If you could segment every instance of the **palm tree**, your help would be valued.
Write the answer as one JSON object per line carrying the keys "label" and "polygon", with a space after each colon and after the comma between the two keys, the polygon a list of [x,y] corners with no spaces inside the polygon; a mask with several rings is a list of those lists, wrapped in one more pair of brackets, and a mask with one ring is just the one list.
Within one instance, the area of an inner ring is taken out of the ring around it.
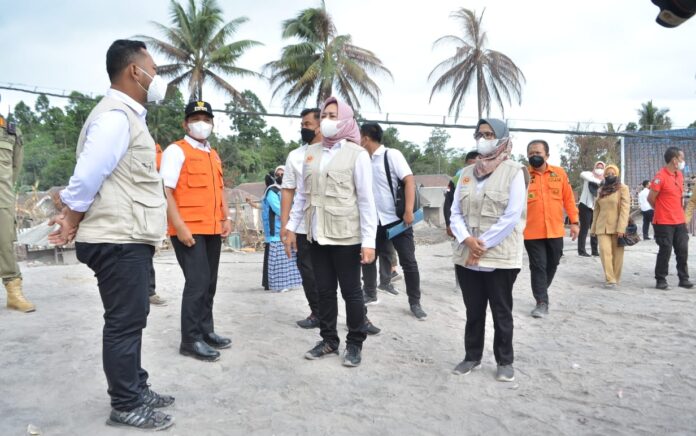
{"label": "palm tree", "polygon": [[448,111],[449,115],[454,111],[456,121],[464,105],[464,98],[475,79],[478,107],[478,117],[490,114],[491,100],[496,101],[504,115],[503,99],[510,104],[513,97],[521,104],[522,83],[526,80],[523,74],[510,58],[499,52],[486,48],[487,35],[481,26],[484,11],[477,18],[475,12],[461,7],[449,16],[461,22],[464,33],[463,37],[447,35],[440,38],[432,45],[435,47],[442,43],[456,43],[456,51],[453,56],[444,60],[431,71],[428,80],[432,79],[438,72],[443,71],[433,86],[430,97],[431,102],[435,93],[451,85],[452,98]]}
{"label": "palm tree", "polygon": [[316,94],[317,107],[336,91],[350,106],[356,109],[361,108],[359,96],[363,96],[379,108],[380,89],[370,75],[374,73],[384,74],[392,78],[391,73],[374,53],[366,49],[353,45],[351,35],[339,35],[323,0],[320,7],[304,9],[295,17],[284,21],[282,25],[282,35],[284,39],[296,37],[300,42],[286,46],[282,50],[280,59],[270,62],[263,67],[269,73],[271,86],[275,87],[273,97],[284,92],[283,102],[286,111],[299,108],[310,98]]}
{"label": "palm tree", "polygon": [[224,24],[223,13],[216,0],[200,0],[198,6],[195,0],[189,0],[186,9],[174,0],[170,0],[170,13],[172,21],[172,28],[156,22],[151,23],[165,35],[164,40],[142,35],[136,36],[156,51],[166,56],[172,63],[158,66],[158,74],[172,79],[168,86],[178,86],[186,81],[190,95],[189,101],[201,100],[203,96],[203,84],[208,81],[231,96],[234,101],[244,101],[241,93],[231,84],[222,77],[220,73],[235,77],[262,77],[258,73],[236,66],[239,59],[248,49],[260,45],[258,41],[248,40],[228,41],[237,31],[240,25],[249,20],[245,17],[239,17]]}
{"label": "palm tree", "polygon": [[660,109],[653,104],[652,99],[646,103],[643,103],[637,111],[640,117],[638,122],[640,131],[665,130],[669,130],[672,126],[672,119],[666,115],[669,111],[668,107]]}

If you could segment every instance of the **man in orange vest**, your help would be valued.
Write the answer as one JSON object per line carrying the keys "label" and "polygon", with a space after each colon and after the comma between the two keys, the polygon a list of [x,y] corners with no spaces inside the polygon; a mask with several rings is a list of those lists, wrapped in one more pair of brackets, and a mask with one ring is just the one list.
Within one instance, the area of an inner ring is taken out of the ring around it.
{"label": "man in orange vest", "polygon": [[548,315],[548,288],[551,284],[557,269],[563,249],[563,239],[565,231],[563,213],[564,209],[570,221],[570,236],[574,242],[579,234],[579,214],[572,189],[567,175],[561,167],[551,165],[547,163],[549,156],[549,146],[545,140],[533,140],[527,147],[528,160],[530,164],[529,171],[531,179],[528,190],[527,224],[524,233],[524,241],[529,260],[531,276],[531,285],[537,305],[530,314],[537,319]]}
{"label": "man in orange vest", "polygon": [[167,198],[168,231],[179,264],[185,276],[185,283],[182,300],[180,353],[203,361],[216,361],[221,355],[216,349],[230,348],[232,340],[219,336],[214,332],[213,317],[213,301],[215,293],[222,239],[229,235],[231,227],[227,203],[224,197],[222,165],[218,155],[207,140],[212,131],[214,114],[209,103],[201,101],[193,101],[186,106],[183,126],[187,134],[183,139],[170,144],[163,153],[160,173],[163,179]]}

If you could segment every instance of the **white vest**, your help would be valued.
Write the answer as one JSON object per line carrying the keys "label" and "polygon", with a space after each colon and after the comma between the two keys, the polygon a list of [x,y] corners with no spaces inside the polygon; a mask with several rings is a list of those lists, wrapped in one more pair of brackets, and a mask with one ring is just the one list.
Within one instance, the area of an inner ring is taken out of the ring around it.
{"label": "white vest", "polygon": [[77,153],[78,159],[83,149],[86,138],[86,131],[93,119],[100,114],[113,110],[119,110],[125,113],[129,121],[130,139],[126,153],[114,170],[104,181],[93,202],[79,225],[76,237],[76,242],[99,243],[142,243],[158,245],[164,237],[166,228],[166,203],[162,180],[157,171],[155,143],[148,130],[138,118],[137,114],[123,102],[107,96],[103,98],[91,112],[83,127],[78,140]]}
{"label": "white vest", "polygon": [[[490,176],[483,186],[480,192],[477,192],[476,179],[474,173],[475,164],[464,168],[459,179],[459,198],[455,198],[459,203],[468,228],[473,237],[479,237],[498,221],[499,217],[503,215],[509,200],[510,185],[519,171],[523,171],[526,187],[529,183],[529,175],[526,167],[509,159],[502,162]],[[524,238],[523,234],[526,223],[526,200],[524,208],[519,221],[515,226],[513,231],[498,245],[486,251],[479,261],[479,267],[499,269],[513,269],[522,267]],[[459,244],[455,249],[453,255],[453,263],[464,266],[469,253],[468,247],[464,244]]]}
{"label": "white vest", "polygon": [[[305,217],[308,239],[317,242],[322,245],[353,245],[360,244],[362,240],[361,235],[359,207],[357,201],[357,192],[354,180],[354,172],[355,164],[360,153],[366,152],[363,148],[356,144],[346,141],[341,148],[321,172],[321,164],[323,152],[321,143],[311,145],[307,148],[303,169],[304,188],[307,201],[305,205]],[[316,219],[316,228],[313,224]]]}

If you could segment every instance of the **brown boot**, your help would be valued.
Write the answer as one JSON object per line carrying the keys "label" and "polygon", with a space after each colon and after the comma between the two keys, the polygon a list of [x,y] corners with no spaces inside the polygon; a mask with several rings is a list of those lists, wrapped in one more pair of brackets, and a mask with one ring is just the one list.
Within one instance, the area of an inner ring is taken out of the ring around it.
{"label": "brown boot", "polygon": [[23,312],[30,312],[35,311],[35,306],[24,297],[22,290],[22,278],[15,278],[5,284],[7,292],[7,308],[17,310]]}

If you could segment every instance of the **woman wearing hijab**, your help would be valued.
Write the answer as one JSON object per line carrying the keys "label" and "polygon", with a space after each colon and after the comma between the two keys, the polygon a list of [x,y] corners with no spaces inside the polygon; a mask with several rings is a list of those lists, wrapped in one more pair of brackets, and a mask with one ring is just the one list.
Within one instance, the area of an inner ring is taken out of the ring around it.
{"label": "woman wearing hijab", "polygon": [[366,337],[367,325],[361,286],[361,264],[374,262],[377,221],[376,209],[372,191],[372,177],[371,162],[367,151],[360,146],[360,133],[351,107],[331,96],[322,106],[320,127],[323,137],[323,142],[308,146],[303,167],[303,179],[298,180],[295,199],[287,226],[286,251],[289,256],[296,248],[295,231],[304,215],[319,300],[319,312],[321,341],[304,355],[307,359],[314,360],[324,356],[338,354],[339,339],[336,327],[338,310],[336,292],[339,285],[345,302],[348,331],[343,365],[352,367],[360,365],[362,344]]}
{"label": "woman wearing hijab", "polygon": [[609,289],[615,288],[620,280],[623,262],[624,247],[618,245],[618,238],[623,237],[628,223],[630,208],[630,198],[629,187],[619,182],[619,168],[615,165],[607,165],[604,172],[604,181],[598,192],[598,199],[595,201],[591,234],[597,236],[600,256],[606,279],[605,287]]}
{"label": "woman wearing hijab", "polygon": [[495,330],[493,348],[497,365],[496,380],[501,381],[514,381],[513,357],[513,345],[512,288],[522,265],[523,234],[526,222],[527,192],[529,174],[526,167],[509,159],[512,147],[507,126],[503,121],[495,119],[482,119],[478,123],[474,137],[477,141],[477,150],[480,154],[475,163],[463,169],[456,187],[451,212],[450,227],[459,244],[454,251],[453,258],[458,279],[466,308],[467,318],[465,330],[465,358],[454,370],[454,374],[467,374],[480,366],[484,345],[485,323],[487,304],[491,307]]}

